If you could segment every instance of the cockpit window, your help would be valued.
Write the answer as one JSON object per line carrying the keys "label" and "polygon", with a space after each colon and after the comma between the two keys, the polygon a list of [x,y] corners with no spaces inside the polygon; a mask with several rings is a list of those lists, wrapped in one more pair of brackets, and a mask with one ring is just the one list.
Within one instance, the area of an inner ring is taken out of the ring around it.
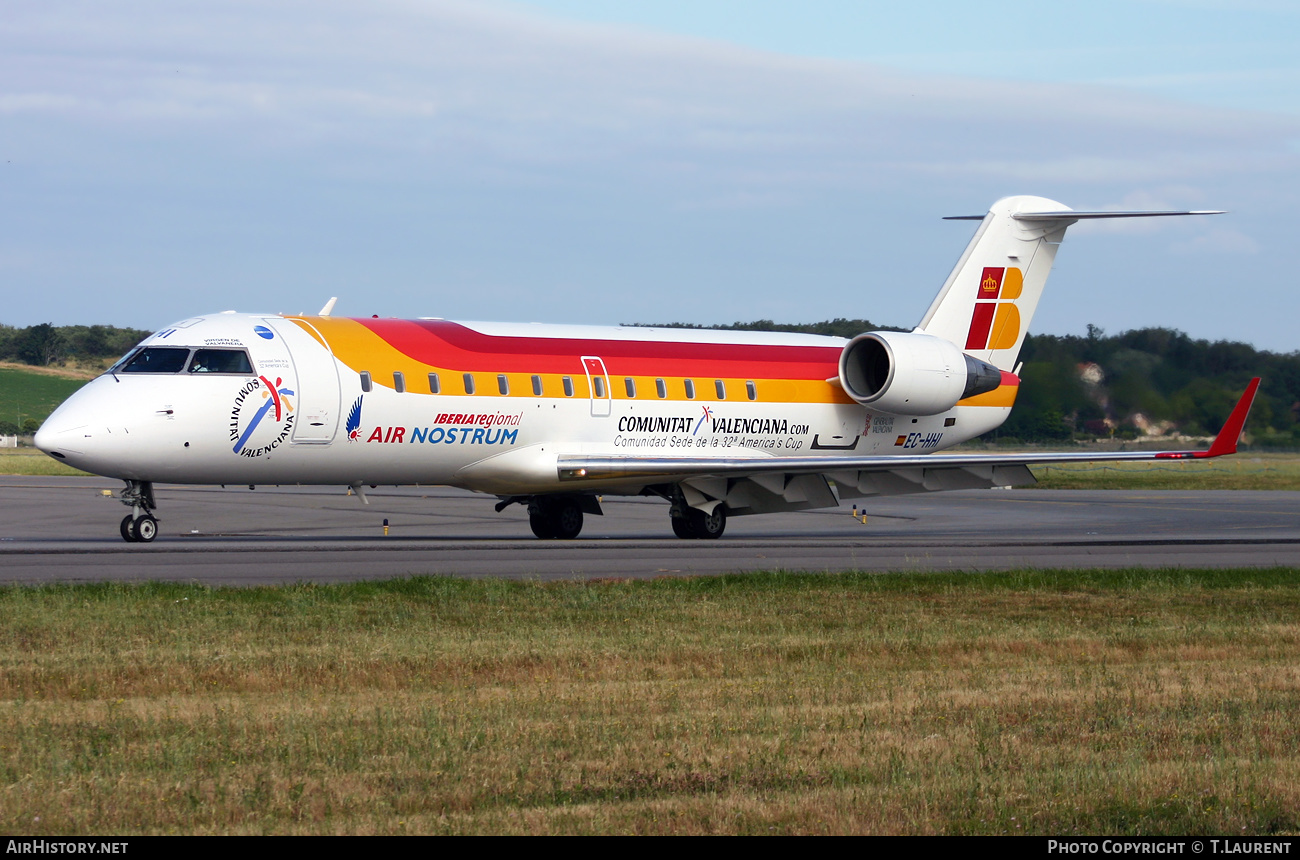
{"label": "cockpit window", "polygon": [[142,349],[115,371],[121,373],[178,373],[185,366],[190,350],[185,348],[171,347],[147,347]]}
{"label": "cockpit window", "polygon": [[209,348],[196,350],[188,368],[189,373],[213,373],[253,375],[253,368],[246,352],[239,349],[215,349]]}
{"label": "cockpit window", "polygon": [[129,351],[109,368],[107,372],[112,373],[118,371],[127,364],[141,351],[141,347],[138,346],[133,348]]}

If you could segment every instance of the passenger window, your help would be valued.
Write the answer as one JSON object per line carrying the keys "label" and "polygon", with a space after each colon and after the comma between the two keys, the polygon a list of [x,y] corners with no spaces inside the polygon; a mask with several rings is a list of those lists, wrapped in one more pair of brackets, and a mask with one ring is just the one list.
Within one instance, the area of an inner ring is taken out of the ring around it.
{"label": "passenger window", "polygon": [[253,369],[247,354],[243,350],[231,349],[200,349],[195,351],[189,365],[188,372],[193,373],[219,373],[249,375],[253,375]]}
{"label": "passenger window", "polygon": [[402,372],[394,372],[393,376],[394,382],[394,388],[397,393],[404,393],[406,389],[405,386],[404,376]]}
{"label": "passenger window", "polygon": [[507,376],[503,374],[499,374],[497,377],[499,393],[502,395],[509,395],[509,384]]}
{"label": "passenger window", "polygon": [[532,385],[533,394],[540,397],[543,393],[543,387],[541,377],[538,375],[532,375],[531,379]]}
{"label": "passenger window", "polygon": [[570,397],[574,396],[574,387],[572,378],[568,376],[563,376],[563,387],[565,396]]}
{"label": "passenger window", "polygon": [[749,400],[754,401],[757,399],[756,386],[753,381],[746,381],[746,391]]}
{"label": "passenger window", "polygon": [[463,376],[464,385],[465,389],[465,393],[471,395],[475,393],[475,381],[472,373],[465,373]]}
{"label": "passenger window", "polygon": [[693,380],[687,379],[683,381],[687,399],[695,399],[695,388]]}
{"label": "passenger window", "polygon": [[187,348],[157,347],[148,347],[143,349],[121,368],[118,372],[123,373],[178,373],[184,368],[191,351]]}
{"label": "passenger window", "polygon": [[625,385],[626,393],[628,398],[636,398],[636,387],[634,379],[629,377],[625,379]]}
{"label": "passenger window", "polygon": [[655,381],[657,394],[660,399],[667,399],[667,387],[664,379],[657,377]]}
{"label": "passenger window", "polygon": [[360,376],[361,388],[363,392],[369,393],[372,389],[372,382],[370,373],[366,371],[361,371]]}
{"label": "passenger window", "polygon": [[726,400],[726,392],[724,380],[717,379],[719,380],[715,380],[715,391],[718,400]]}
{"label": "passenger window", "polygon": [[594,397],[602,399],[606,397],[605,380],[603,376],[595,376],[592,377],[594,385]]}
{"label": "passenger window", "polygon": [[439,376],[436,372],[428,374],[429,389],[431,394],[440,394],[440,383]]}

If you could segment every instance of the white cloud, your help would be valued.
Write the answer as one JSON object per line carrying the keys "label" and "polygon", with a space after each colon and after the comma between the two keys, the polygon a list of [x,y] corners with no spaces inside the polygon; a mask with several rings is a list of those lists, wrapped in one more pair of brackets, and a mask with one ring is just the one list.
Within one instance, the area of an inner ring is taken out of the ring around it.
{"label": "white cloud", "polygon": [[[938,216],[969,213],[1008,193],[1042,194],[1077,208],[1226,208],[1255,214],[1234,219],[1235,240],[1204,225],[1171,226],[1159,254],[1242,250],[1297,205],[1300,117],[1196,107],[1110,89],[906,74],[870,64],[783,56],[704,40],[547,19],[498,4],[423,0],[224,2],[71,1],[12,5],[0,30],[0,159],[7,205],[0,213],[0,261],[15,289],[4,310],[16,323],[49,319],[50,295],[79,320],[151,325],[196,313],[195,294],[247,309],[317,307],[332,293],[355,312],[605,322],[678,318],[701,322],[764,316],[796,320],[865,315],[884,323],[909,323],[918,317],[966,239]],[[1147,243],[1133,261],[1092,265],[1088,241],[1061,257],[1062,297],[1072,271],[1118,271],[1157,284],[1164,260]],[[1258,238],[1258,282],[1277,239]],[[60,265],[20,268],[24,247]],[[1123,313],[1147,298],[1124,296]]]}

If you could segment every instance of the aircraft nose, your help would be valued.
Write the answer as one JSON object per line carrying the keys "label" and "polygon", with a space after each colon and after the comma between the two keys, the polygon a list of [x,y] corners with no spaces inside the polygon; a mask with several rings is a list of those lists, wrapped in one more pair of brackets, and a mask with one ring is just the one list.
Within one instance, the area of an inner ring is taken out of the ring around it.
{"label": "aircraft nose", "polygon": [[66,404],[57,410],[43,423],[34,436],[34,444],[41,451],[57,459],[64,460],[67,454],[79,454],[84,452],[87,435],[88,421],[80,414],[81,410],[67,408]]}

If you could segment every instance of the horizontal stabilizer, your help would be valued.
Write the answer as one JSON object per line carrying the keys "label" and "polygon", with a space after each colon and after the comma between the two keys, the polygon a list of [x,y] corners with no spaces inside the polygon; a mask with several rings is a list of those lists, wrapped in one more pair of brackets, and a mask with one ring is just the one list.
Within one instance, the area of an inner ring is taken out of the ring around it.
{"label": "horizontal stabilizer", "polygon": [[1173,210],[1127,211],[1083,211],[1065,210],[1050,212],[1014,212],[1011,217],[1016,220],[1032,222],[1066,220],[1084,220],[1118,218],[1152,217],[1198,215],[1227,214],[1221,210],[1195,210],[1177,211]]}
{"label": "horizontal stabilizer", "polygon": [[[1118,218],[1157,217],[1171,216],[1227,214],[1225,210],[1154,210],[1108,211],[1061,210],[1040,212],[1018,212],[1011,215],[1014,220],[1032,222],[1071,221]],[[943,220],[983,221],[985,215],[971,215],[969,216],[945,216]]]}

